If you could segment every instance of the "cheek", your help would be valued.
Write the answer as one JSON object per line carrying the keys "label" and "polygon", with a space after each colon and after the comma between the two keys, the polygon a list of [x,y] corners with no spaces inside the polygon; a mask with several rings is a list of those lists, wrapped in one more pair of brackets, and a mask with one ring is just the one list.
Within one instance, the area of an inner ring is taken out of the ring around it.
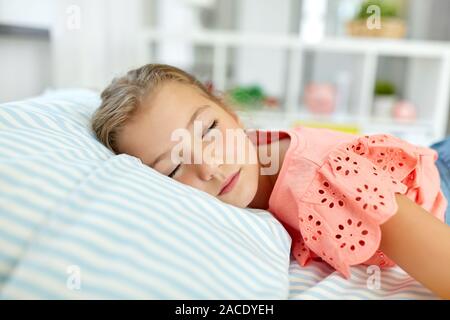
{"label": "cheek", "polygon": [[254,167],[258,167],[257,150],[256,148],[247,136],[243,132],[244,136],[244,137],[240,145],[238,145],[236,152],[241,153],[241,157],[244,159],[245,163],[246,164]]}
{"label": "cheek", "polygon": [[198,178],[194,171],[193,171],[188,165],[179,176],[175,178],[175,180],[181,183],[192,187],[199,190],[209,193],[210,190],[208,190],[208,184],[207,184]]}
{"label": "cheek", "polygon": [[230,200],[232,205],[233,204],[237,206],[244,208],[248,206],[254,198],[257,192],[259,175],[258,174],[258,166],[255,164],[248,164],[244,166],[244,174],[240,183],[241,186],[239,190],[233,195],[233,199]]}
{"label": "cheek", "polygon": [[256,163],[256,158],[254,157],[256,154],[256,150],[250,141],[247,137],[242,129],[236,128],[230,129],[228,136],[225,129],[222,133],[224,139],[223,148],[224,162],[231,164],[252,164]]}
{"label": "cheek", "polygon": [[194,175],[189,172],[190,171],[185,170],[180,176],[176,178],[177,181],[183,184],[191,186],[195,188],[198,188]]}
{"label": "cheek", "polygon": [[[252,145],[248,149],[248,153],[250,153],[246,156],[252,160],[246,163],[245,168],[247,172],[246,187],[248,190],[248,192],[254,195],[256,193],[258,186],[259,177],[260,171],[259,173],[260,168],[258,163],[256,159],[257,155],[257,153],[256,148]],[[252,157],[255,157],[254,160],[253,162]]]}
{"label": "cheek", "polygon": [[249,188],[256,187],[257,187],[259,178],[259,166],[256,164],[249,164],[247,165],[247,169],[249,172],[249,179],[248,177]]}

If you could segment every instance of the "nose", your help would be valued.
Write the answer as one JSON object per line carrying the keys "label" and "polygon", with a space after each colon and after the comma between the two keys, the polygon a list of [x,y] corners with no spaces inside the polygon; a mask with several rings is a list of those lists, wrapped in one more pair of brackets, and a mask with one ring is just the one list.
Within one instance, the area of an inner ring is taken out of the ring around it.
{"label": "nose", "polygon": [[220,165],[214,162],[210,163],[205,163],[194,165],[196,166],[196,170],[199,178],[204,181],[208,181],[212,179],[216,176],[220,176],[221,174],[219,169]]}

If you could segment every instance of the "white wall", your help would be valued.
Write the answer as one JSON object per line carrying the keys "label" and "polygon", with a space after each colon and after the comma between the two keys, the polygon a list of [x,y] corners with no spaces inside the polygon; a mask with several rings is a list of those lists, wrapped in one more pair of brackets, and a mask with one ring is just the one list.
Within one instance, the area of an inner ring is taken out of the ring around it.
{"label": "white wall", "polygon": [[[144,15],[149,15],[148,0],[42,0],[38,1],[28,0],[0,0],[0,24],[45,29],[50,31],[50,41],[40,37],[36,38],[20,36],[0,35],[0,102],[22,98],[40,93],[49,86],[56,88],[67,87],[88,87],[100,90],[115,76],[137,66],[137,36],[143,22]],[[147,23],[150,17],[145,17]]]}
{"label": "white wall", "polygon": [[20,37],[0,36],[0,103],[26,98],[30,96],[39,94],[50,84],[50,47],[49,42],[44,39],[38,39],[36,40],[25,37]]}
{"label": "white wall", "polygon": [[37,1],[27,0],[0,0],[0,23],[7,24],[15,24],[25,26],[32,26],[36,27],[47,28],[51,26],[54,16],[53,9],[58,0],[41,0]]}
{"label": "white wall", "polygon": [[[0,103],[24,98],[41,93],[50,83],[51,64],[50,63],[50,41],[44,37],[30,37],[22,35],[18,36],[7,34],[0,34]],[[0,0],[0,24],[7,25],[27,27],[34,27],[46,29],[50,27],[52,19],[52,5],[57,0],[42,0],[38,1],[20,0]]]}
{"label": "white wall", "polygon": [[[59,0],[57,6],[57,13],[52,35],[53,53],[53,78],[55,87],[80,86],[90,87],[99,90],[105,86],[114,75],[120,74],[137,65],[137,38],[138,32],[143,22],[142,0],[98,0],[94,1],[84,0]],[[73,24],[79,14],[79,26]]]}
{"label": "white wall", "polygon": [[[260,84],[268,94],[278,96],[283,95],[286,85],[285,81],[286,77],[286,52],[281,50],[263,50],[262,48],[238,49],[235,63],[236,82],[243,84]],[[290,29],[290,1],[286,0],[243,0],[237,2],[238,8],[238,27],[242,32],[257,33],[288,33]]]}

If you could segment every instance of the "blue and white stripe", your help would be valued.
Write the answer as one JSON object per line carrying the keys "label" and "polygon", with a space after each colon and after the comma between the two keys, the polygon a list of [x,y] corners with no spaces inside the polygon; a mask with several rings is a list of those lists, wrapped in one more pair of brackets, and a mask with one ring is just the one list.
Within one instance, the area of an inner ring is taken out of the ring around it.
{"label": "blue and white stripe", "polygon": [[[290,278],[290,288],[289,299],[296,300],[366,300],[380,299],[385,300],[433,300],[438,298],[428,290],[408,275],[398,267],[383,269],[376,275],[364,265],[353,266],[351,269],[351,279],[347,280],[332,268],[323,262],[311,261],[304,267],[299,266],[295,259],[292,259],[289,270]],[[375,276],[379,277],[379,286],[374,286],[370,279]]]}
{"label": "blue and white stripe", "polygon": [[[96,93],[81,91],[46,96],[0,106],[0,297],[8,299],[20,298],[43,299],[100,298],[241,299],[287,298],[289,288],[288,274],[290,238],[281,225],[267,212],[242,210],[224,204],[200,191],[184,186],[158,174],[141,163],[138,159],[125,155],[115,156],[97,142],[89,128],[89,118],[99,101]],[[76,265],[81,272],[81,290],[72,290],[67,285],[68,267]]]}
{"label": "blue and white stripe", "polygon": [[[141,163],[138,159],[125,155],[115,156],[97,142],[89,128],[89,118],[99,102],[97,93],[84,90],[55,91],[30,100],[0,105],[0,297],[4,299],[26,298],[31,299],[137,299],[368,299],[435,299],[433,295],[398,268],[382,271],[381,288],[370,290],[366,284],[368,276],[363,266],[352,268],[352,279],[348,282],[323,263],[313,262],[303,268],[289,258],[291,239],[280,223],[269,213],[264,211],[238,209],[224,204],[200,191],[184,186],[158,174]],[[81,272],[80,290],[73,290],[67,284],[69,266],[77,266]]]}

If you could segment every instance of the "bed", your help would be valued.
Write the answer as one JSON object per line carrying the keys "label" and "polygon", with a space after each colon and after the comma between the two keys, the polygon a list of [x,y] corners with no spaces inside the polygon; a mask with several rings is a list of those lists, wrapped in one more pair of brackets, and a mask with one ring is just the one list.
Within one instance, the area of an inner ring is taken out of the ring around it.
{"label": "bed", "polygon": [[391,299],[400,300],[436,300],[436,296],[408,275],[400,267],[382,270],[379,275],[379,282],[377,282],[376,273],[377,271],[366,266],[354,266],[351,270],[351,280],[347,281],[330,267],[322,262],[313,261],[304,267],[299,266],[294,258],[290,263],[289,270],[290,286],[288,299],[297,300],[314,300],[321,299],[334,300],[339,299],[370,300],[377,299],[386,300]]}
{"label": "bed", "polygon": [[434,295],[407,275],[399,267],[380,271],[361,266],[353,267],[351,280],[346,280],[323,262],[313,261],[301,268],[290,255],[291,238],[281,224],[268,211],[239,209],[222,203],[200,191],[181,185],[143,165],[138,159],[125,155],[114,155],[96,140],[89,128],[89,117],[99,104],[98,92],[80,89],[47,91],[40,97],[0,105],[0,298],[5,299],[437,299]]}

